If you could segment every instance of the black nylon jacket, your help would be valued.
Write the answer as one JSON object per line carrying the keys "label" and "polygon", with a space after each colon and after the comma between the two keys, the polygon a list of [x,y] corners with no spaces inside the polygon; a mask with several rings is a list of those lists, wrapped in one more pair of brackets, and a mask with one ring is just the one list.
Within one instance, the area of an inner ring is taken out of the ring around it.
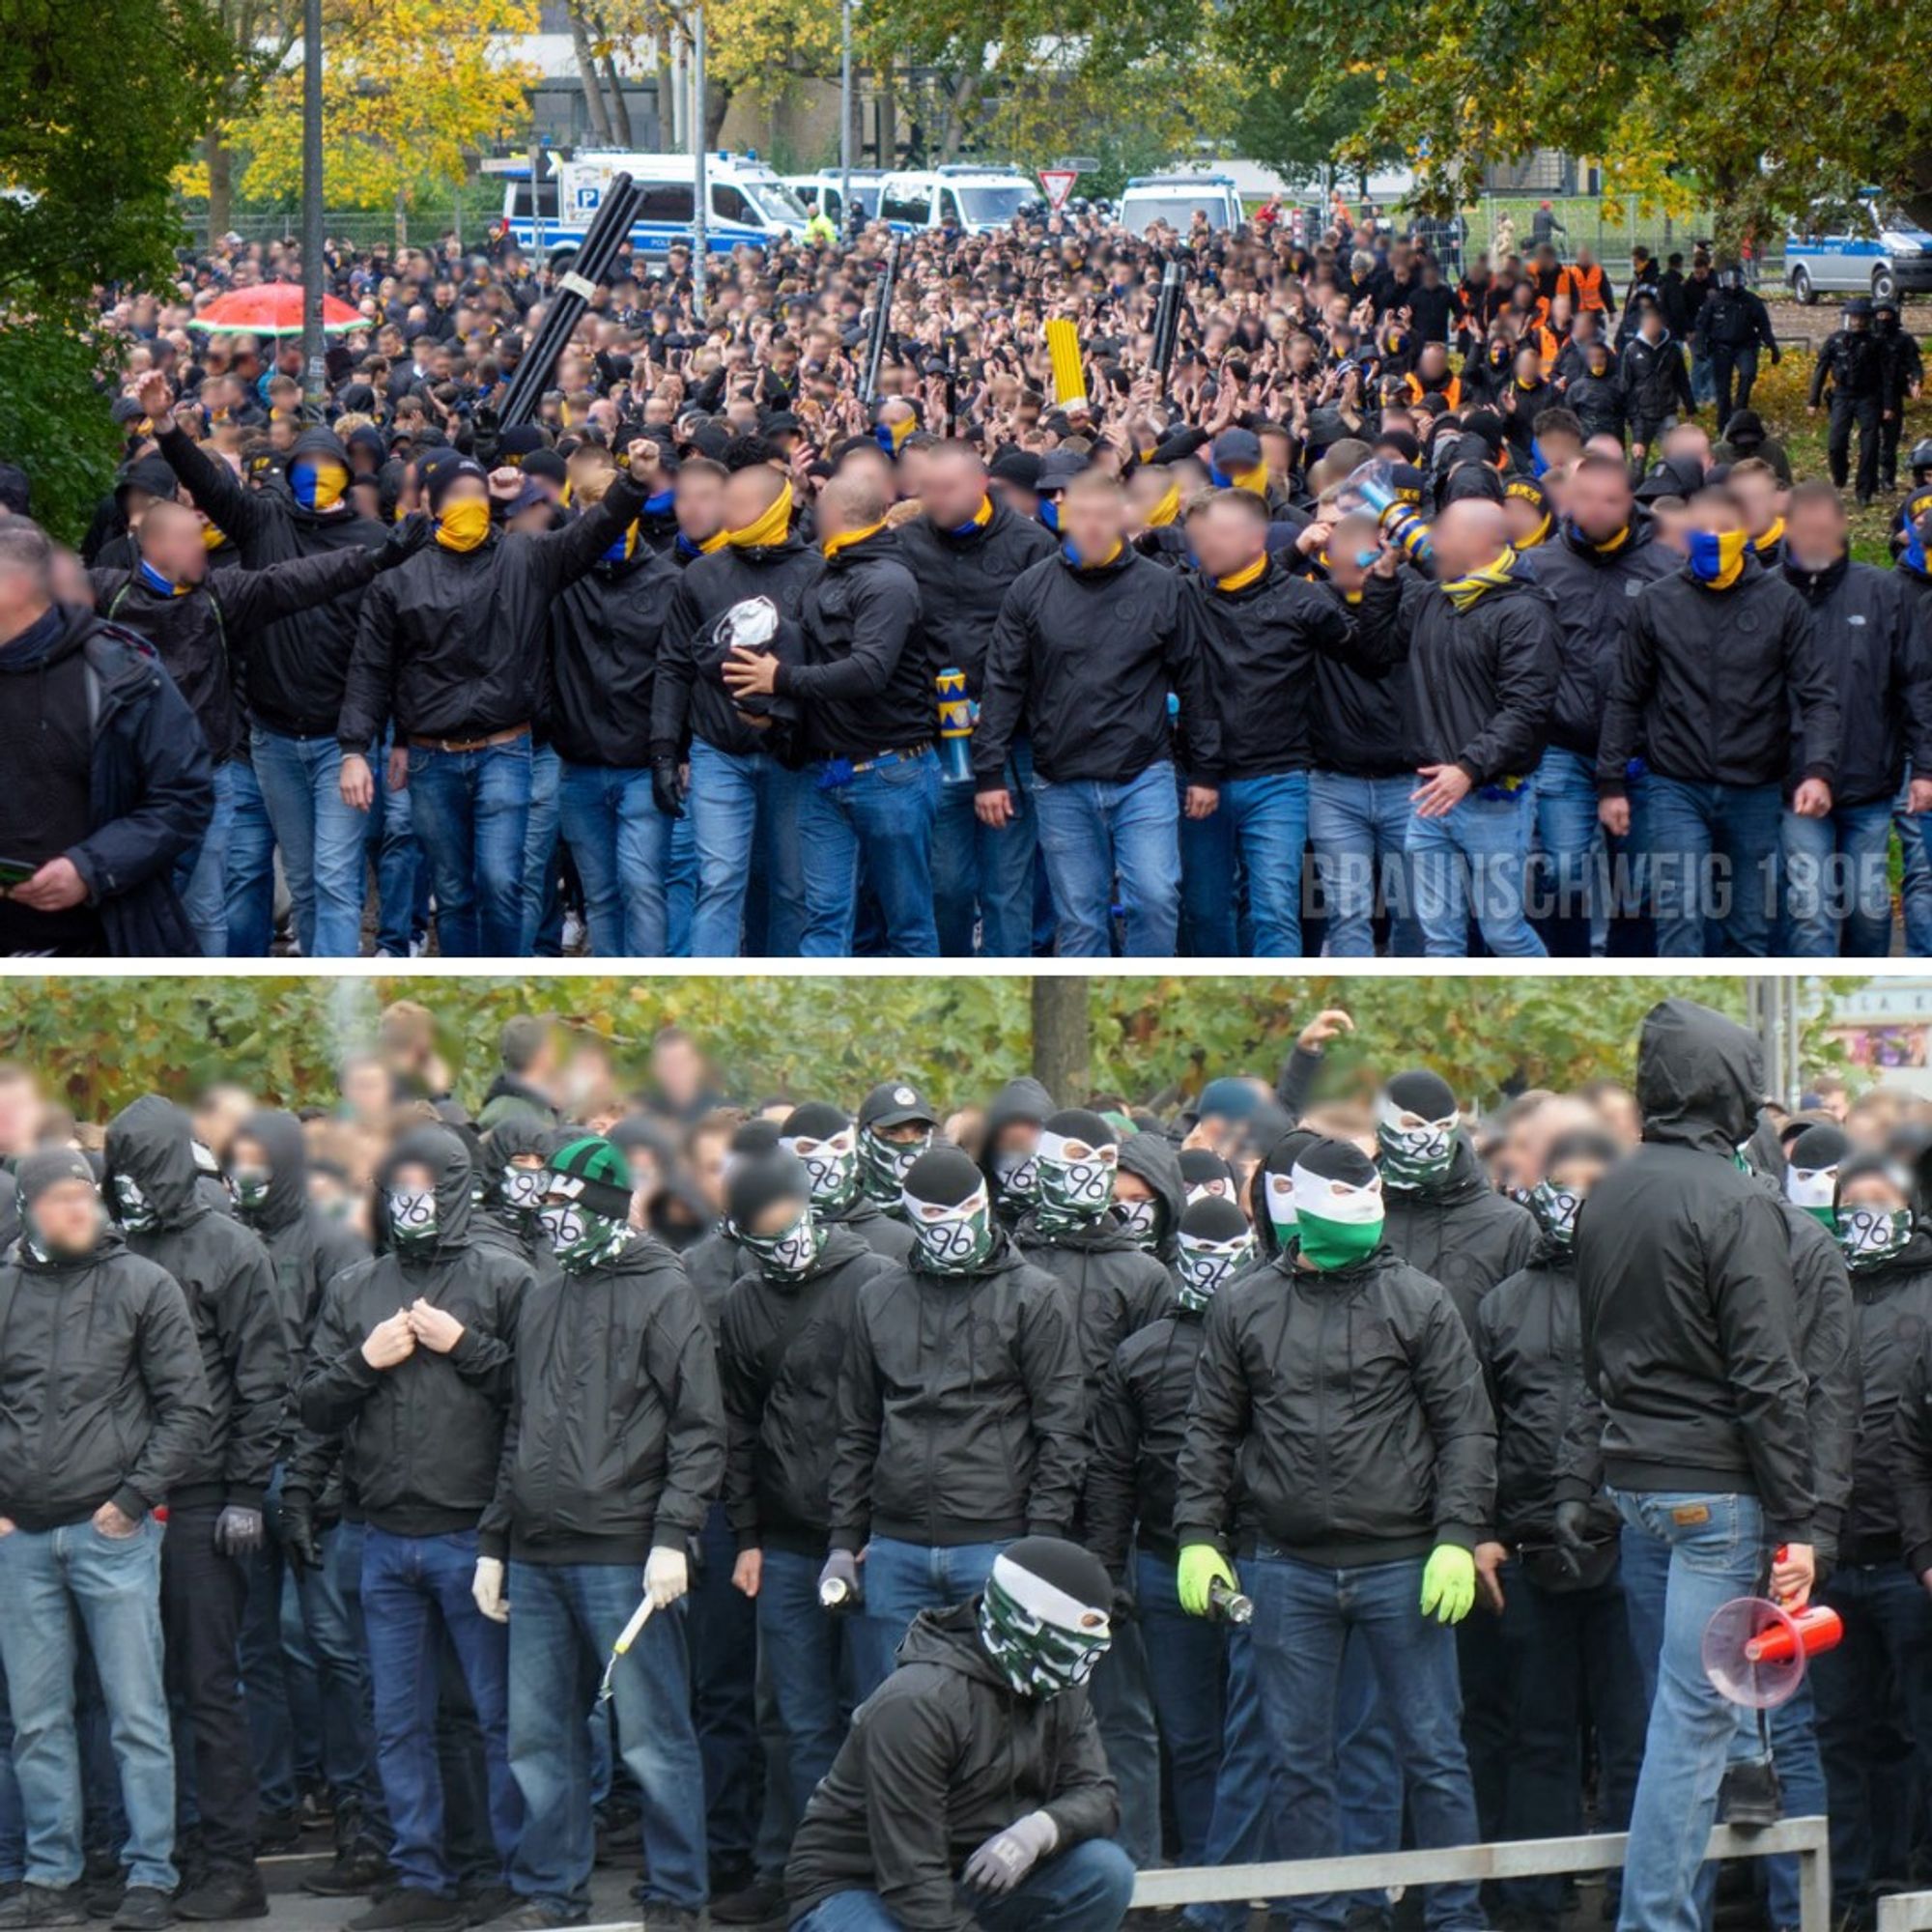
{"label": "black nylon jacket", "polygon": [[650,763],[651,717],[657,667],[671,602],[681,578],[678,568],[666,557],[642,549],[627,560],[601,560],[564,588],[553,606],[550,626],[549,690],[543,713],[547,735],[561,756],[571,763],[607,768],[642,768]]}
{"label": "black nylon jacket", "polygon": [[1413,1190],[1385,1185],[1385,1242],[1410,1265],[1443,1285],[1467,1328],[1473,1332],[1477,1308],[1492,1287],[1527,1264],[1540,1237],[1533,1214],[1495,1191],[1466,1137],[1459,1135],[1451,1167],[1436,1187]]}
{"label": "black nylon jacket", "polygon": [[719,1354],[728,1438],[724,1495],[728,1520],[741,1548],[770,1547],[822,1557],[829,1540],[828,1491],[835,1442],[825,1419],[836,1412],[838,1377],[848,1345],[853,1309],[861,1287],[891,1265],[848,1229],[832,1227],[814,1270],[798,1282],[770,1280],[757,1271],[741,1274],[724,1302]]}
{"label": "black nylon jacket", "polygon": [[1858,1337],[1861,1388],[1851,1492],[1839,1536],[1839,1561],[1852,1564],[1886,1564],[1905,1561],[1904,1513],[1897,1476],[1897,1436],[1912,1395],[1914,1363],[1932,1330],[1932,1234],[1920,1228],[1899,1255],[1876,1266],[1851,1271],[1851,1285]]}
{"label": "black nylon jacket", "polygon": [[1125,1338],[1099,1376],[1091,1417],[1092,1441],[1085,1492],[1086,1545],[1118,1578],[1124,1570],[1130,1546],[1169,1560],[1179,1553],[1173,1527],[1177,1467],[1183,1440],[1205,1332],[1204,1313],[1176,1309]]}
{"label": "black nylon jacket", "polygon": [[108,1126],[102,1192],[112,1208],[116,1176],[128,1176],[140,1185],[161,1225],[142,1232],[124,1231],[129,1251],[166,1270],[183,1293],[197,1344],[212,1421],[197,1444],[196,1472],[176,1482],[169,1500],[183,1506],[229,1503],[262,1510],[283,1435],[297,1342],[265,1247],[241,1222],[208,1208],[200,1195],[189,1122],[181,1109],[159,1095],[146,1095],[125,1108]]}
{"label": "black nylon jacket", "polygon": [[1054,554],[1054,537],[1041,526],[996,500],[989,521],[962,534],[938,528],[926,515],[915,518],[897,528],[900,555],[920,586],[918,651],[928,680],[950,667],[965,672],[970,696],[981,696],[986,650],[1006,593],[1021,573]]}
{"label": "black nylon jacket", "polygon": [[[1059,1281],[1084,1380],[1089,1386],[1110,1361],[1121,1343],[1165,1310],[1173,1289],[1167,1266],[1137,1244],[1110,1211],[1081,1229],[1050,1236],[1039,1232],[1034,1212],[1021,1217],[1012,1237],[1027,1262]],[[1171,1197],[1165,1203],[1170,1226],[1178,1223],[1180,1210]]]}
{"label": "black nylon jacket", "polygon": [[857,1551],[873,1533],[931,1547],[1000,1541],[1031,1533],[1065,1536],[1071,1527],[1083,1472],[1086,1398],[1076,1344],[1060,1284],[1026,1262],[1009,1240],[998,1238],[982,1272],[961,1276],[925,1273],[913,1262],[886,1269],[861,1288],[838,1384],[838,1437],[830,1484],[832,1548]]}

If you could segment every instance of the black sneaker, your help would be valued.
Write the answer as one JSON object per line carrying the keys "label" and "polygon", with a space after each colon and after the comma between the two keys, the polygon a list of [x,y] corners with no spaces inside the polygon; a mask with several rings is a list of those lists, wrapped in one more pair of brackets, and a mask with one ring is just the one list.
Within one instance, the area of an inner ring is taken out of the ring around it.
{"label": "black sneaker", "polygon": [[30,1928],[85,1924],[88,1916],[82,1887],[78,1884],[61,1889],[42,1887],[28,1883],[12,1898],[0,1904],[0,1928]]}
{"label": "black sneaker", "polygon": [[497,1921],[524,1902],[520,1896],[506,1886],[498,1884],[483,1884],[459,1889],[458,1902],[469,1926],[475,1927]]}
{"label": "black sneaker", "polygon": [[1720,1821],[1743,1830],[1762,1829],[1777,1822],[1782,1818],[1781,1791],[1774,1764],[1767,1760],[1734,1762],[1725,1769],[1719,1799],[1718,1815]]}
{"label": "black sneaker", "polygon": [[158,1888],[136,1886],[128,1889],[110,1921],[111,1932],[155,1932],[175,1922],[175,1909],[169,1894]]}
{"label": "black sneaker", "polygon": [[372,1893],[393,1880],[394,1872],[389,1861],[374,1846],[365,1842],[343,1848],[324,1871],[301,1882],[301,1889],[309,1894],[324,1897],[351,1897]]}
{"label": "black sneaker", "polygon": [[414,1888],[399,1887],[376,1903],[368,1912],[348,1922],[343,1932],[466,1932],[469,1921],[457,1899],[440,1897]]}
{"label": "black sneaker", "polygon": [[703,1915],[699,1910],[679,1907],[662,1902],[645,1902],[642,1907],[641,1932],[702,1932]]}
{"label": "black sneaker", "polygon": [[198,1922],[224,1921],[268,1917],[269,1905],[260,1873],[252,1864],[245,1866],[217,1866],[209,1868],[194,1885],[176,1893],[174,1911],[181,1919]]}
{"label": "black sneaker", "polygon": [[299,1808],[292,1807],[286,1810],[265,1811],[259,1817],[257,1831],[257,1855],[270,1855],[291,1852],[298,1847],[302,1834],[303,1823]]}
{"label": "black sneaker", "polygon": [[784,1887],[777,1878],[754,1879],[749,1886],[714,1896],[710,1906],[711,1920],[715,1926],[740,1926],[761,1928],[772,1925],[784,1926],[788,1918]]}
{"label": "black sneaker", "polygon": [[575,1926],[585,1922],[586,1915],[581,1912],[556,1912],[535,1900],[530,1900],[495,1921],[500,1932],[548,1932],[548,1928]]}

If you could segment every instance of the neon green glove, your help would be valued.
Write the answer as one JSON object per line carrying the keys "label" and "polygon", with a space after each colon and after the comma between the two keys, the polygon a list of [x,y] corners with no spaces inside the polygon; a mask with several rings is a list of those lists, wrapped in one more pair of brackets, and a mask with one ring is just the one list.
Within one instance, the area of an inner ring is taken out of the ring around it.
{"label": "neon green glove", "polygon": [[1425,1565],[1419,1606],[1424,1618],[1434,1615],[1440,1623],[1452,1625],[1462,1622],[1473,1606],[1476,1588],[1476,1569],[1473,1555],[1465,1548],[1444,1544],[1434,1548]]}
{"label": "neon green glove", "polygon": [[1214,1580],[1220,1579],[1231,1591],[1238,1587],[1235,1573],[1220,1550],[1211,1544],[1197,1544],[1183,1547],[1179,1554],[1178,1594],[1181,1608],[1188,1614],[1199,1617],[1208,1615],[1209,1588]]}

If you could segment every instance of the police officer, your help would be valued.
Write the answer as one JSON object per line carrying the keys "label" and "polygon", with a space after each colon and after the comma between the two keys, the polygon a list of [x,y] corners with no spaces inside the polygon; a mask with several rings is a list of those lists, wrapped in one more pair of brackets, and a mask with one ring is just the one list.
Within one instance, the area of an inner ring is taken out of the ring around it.
{"label": "police officer", "polygon": [[1867,505],[1877,489],[1887,355],[1885,344],[1873,333],[1874,307],[1870,298],[1855,297],[1844,304],[1842,327],[1828,338],[1814,367],[1806,410],[1815,416],[1824,400],[1828,382],[1831,386],[1828,451],[1832,479],[1842,490],[1847,482],[1852,430],[1856,422],[1861,436],[1856,488],[1859,504]]}
{"label": "police officer", "polygon": [[1882,383],[1879,471],[1881,486],[1888,494],[1897,489],[1897,456],[1906,400],[1918,400],[1922,388],[1923,361],[1916,334],[1903,327],[1897,300],[1879,301],[1874,310],[1873,335],[1881,345],[1883,375]]}
{"label": "police officer", "polygon": [[1714,289],[1707,296],[1693,327],[1693,338],[1708,356],[1717,392],[1719,425],[1728,424],[1735,408],[1747,409],[1756,376],[1760,346],[1768,352],[1774,368],[1781,357],[1764,300],[1745,286],[1741,270],[1730,262],[1719,269]]}

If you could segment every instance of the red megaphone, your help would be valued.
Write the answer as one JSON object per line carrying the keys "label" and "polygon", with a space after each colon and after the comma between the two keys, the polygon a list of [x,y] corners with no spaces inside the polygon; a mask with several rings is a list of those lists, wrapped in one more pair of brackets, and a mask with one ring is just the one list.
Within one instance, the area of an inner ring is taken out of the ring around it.
{"label": "red megaphone", "polygon": [[1794,1612],[1767,1599],[1745,1597],[1725,1603],[1711,1616],[1701,1642],[1701,1662],[1709,1681],[1729,1700],[1755,1710],[1776,1707],[1796,1694],[1810,1657],[1835,1647],[1843,1635],[1842,1618],[1833,1607],[1818,1604]]}

